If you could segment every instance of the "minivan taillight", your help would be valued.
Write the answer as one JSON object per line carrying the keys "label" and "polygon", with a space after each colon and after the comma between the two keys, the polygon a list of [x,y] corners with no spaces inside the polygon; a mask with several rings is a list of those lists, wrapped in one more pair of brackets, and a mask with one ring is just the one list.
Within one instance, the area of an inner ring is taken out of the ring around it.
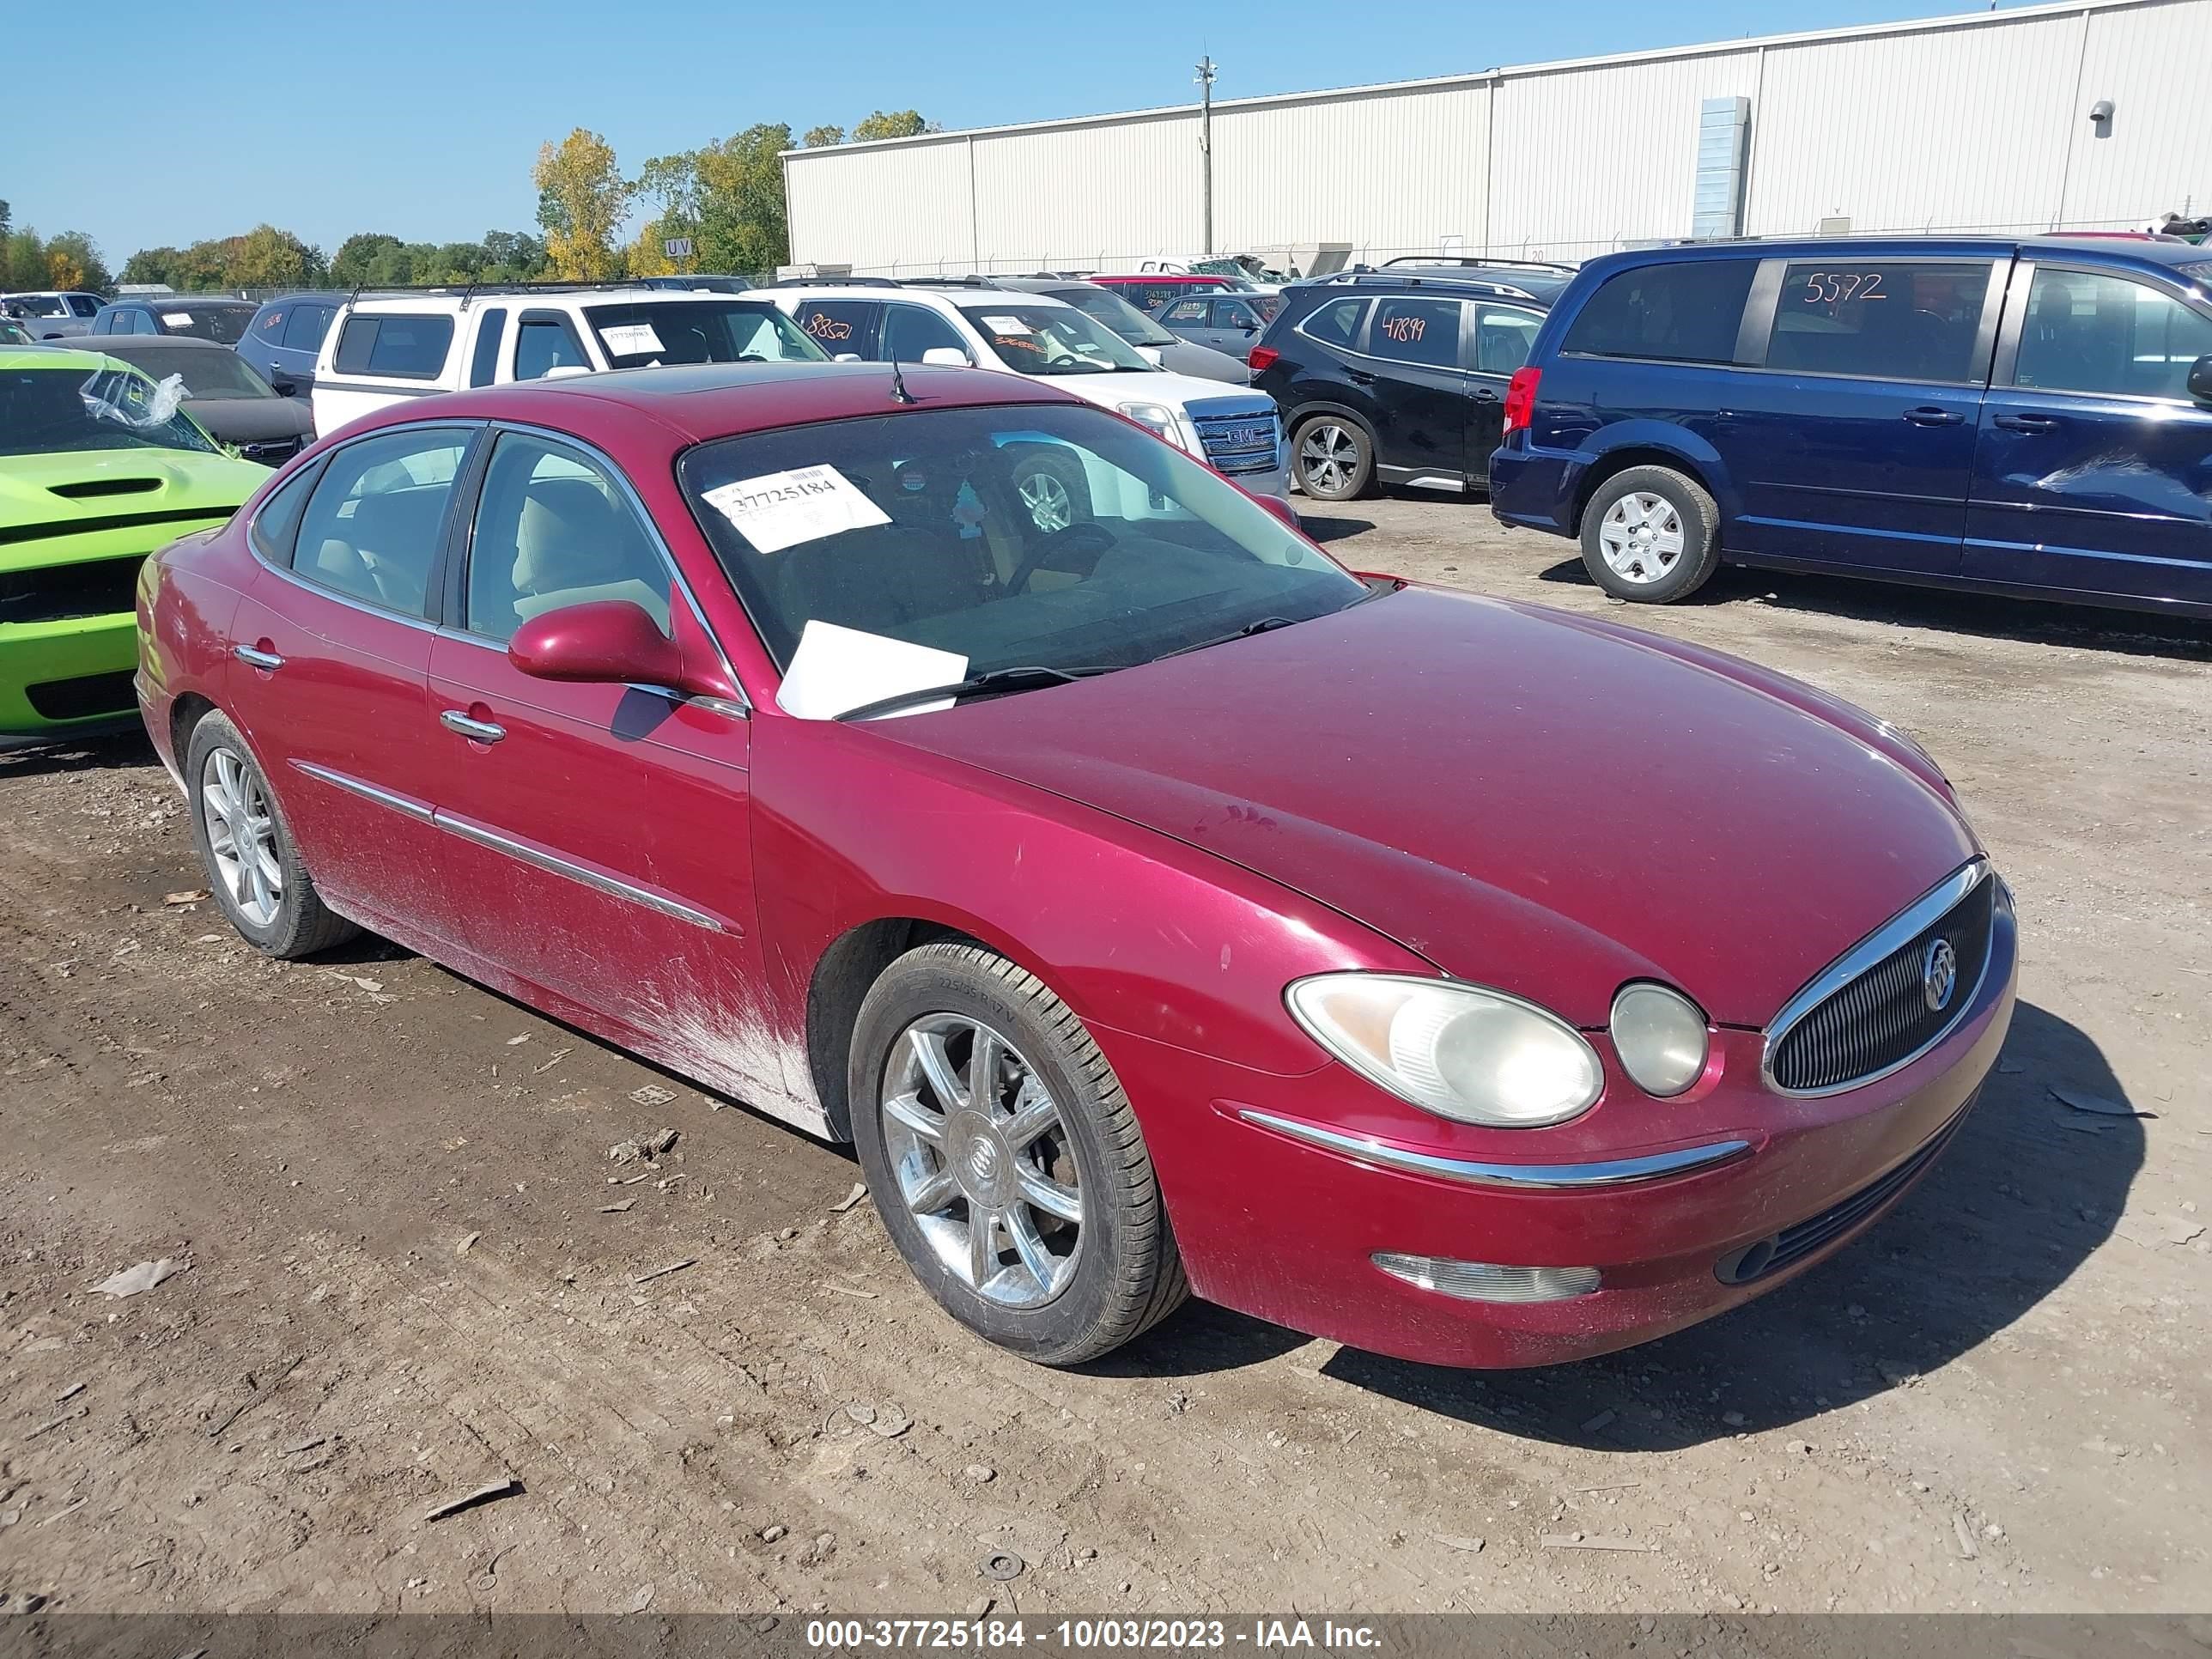
{"label": "minivan taillight", "polygon": [[1279,358],[1279,349],[1263,345],[1255,345],[1248,355],[1248,366],[1255,373],[1264,371],[1273,366]]}
{"label": "minivan taillight", "polygon": [[1511,376],[1503,404],[1503,433],[1506,434],[1529,428],[1541,378],[1541,368],[1531,366],[1517,369]]}

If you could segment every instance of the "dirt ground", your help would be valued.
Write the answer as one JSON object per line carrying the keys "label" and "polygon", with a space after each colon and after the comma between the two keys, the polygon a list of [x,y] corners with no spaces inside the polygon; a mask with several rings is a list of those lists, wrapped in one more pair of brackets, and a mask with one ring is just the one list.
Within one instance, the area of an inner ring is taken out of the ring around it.
{"label": "dirt ground", "polygon": [[[163,902],[202,884],[179,798],[142,743],[0,763],[0,1592],[44,1594],[56,1608],[128,1610],[2207,1610],[2212,1534],[2212,628],[1732,571],[1697,603],[1629,617],[1796,673],[1896,720],[1940,757],[2018,894],[2026,948],[2020,1012],[2000,1071],[1948,1158],[1895,1216],[1837,1260],[1738,1314],[1638,1351],[1555,1372],[1466,1375],[1380,1360],[1197,1304],[1111,1362],[1076,1375],[1039,1370],[971,1340],[913,1288],[866,1203],[845,1210],[853,1161],[374,940],[313,964],[270,964],[241,945],[212,908]],[[1499,531],[1479,504],[1392,499],[1336,509],[1316,526],[1350,562],[1589,611],[1607,608],[1559,541]],[[167,1256],[190,1269],[125,1301],[92,1291],[116,1270]],[[681,1138],[653,1167],[610,1162],[611,1146],[667,1127]],[[437,1521],[433,1506],[508,1478],[520,1489]],[[2135,1117],[2069,1109],[2051,1086],[2130,1105]],[[982,1572],[1003,1552],[1025,1564],[1009,1583]]]}

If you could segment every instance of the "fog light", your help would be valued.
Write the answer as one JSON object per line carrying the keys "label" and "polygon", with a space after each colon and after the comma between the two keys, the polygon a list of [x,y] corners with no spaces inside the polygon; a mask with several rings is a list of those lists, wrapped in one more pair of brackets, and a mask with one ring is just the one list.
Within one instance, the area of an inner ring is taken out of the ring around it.
{"label": "fog light", "polygon": [[1376,1253],[1370,1260],[1383,1271],[1416,1286],[1463,1299],[1504,1304],[1538,1303],[1569,1299],[1597,1290],[1601,1275],[1595,1267],[1516,1267],[1393,1253]]}

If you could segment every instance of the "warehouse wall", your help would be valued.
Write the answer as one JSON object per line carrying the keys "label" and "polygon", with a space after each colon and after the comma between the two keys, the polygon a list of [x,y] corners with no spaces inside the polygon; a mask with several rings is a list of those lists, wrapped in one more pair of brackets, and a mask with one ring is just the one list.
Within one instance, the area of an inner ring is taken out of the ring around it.
{"label": "warehouse wall", "polygon": [[[2165,210],[2212,211],[2212,0],[2092,0],[2087,4],[1968,15],[1895,29],[1727,43],[1707,48],[1401,85],[1215,105],[1215,246],[1226,251],[1319,240],[1351,241],[1361,258],[1434,251],[1455,235],[1467,252],[1569,258],[1690,233],[1699,103],[1739,94],[1753,104],[1744,228],[1751,235],[1812,232],[1823,216],[1845,216],[1855,230],[2124,228]],[[805,152],[787,157],[794,258],[887,272],[1129,267],[1146,256],[1190,254],[1203,242],[1198,112],[1183,108]],[[2117,106],[2109,136],[2097,136],[2086,112],[2101,97]]]}

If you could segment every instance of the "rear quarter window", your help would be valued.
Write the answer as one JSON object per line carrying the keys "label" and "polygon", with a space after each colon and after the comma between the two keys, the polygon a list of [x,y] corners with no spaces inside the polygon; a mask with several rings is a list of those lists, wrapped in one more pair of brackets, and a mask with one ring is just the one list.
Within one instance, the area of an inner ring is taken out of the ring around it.
{"label": "rear quarter window", "polygon": [[1674,261],[1634,267],[1610,276],[1584,302],[1565,334],[1560,349],[1573,354],[1692,362],[1728,363],[1733,360],[1744,307],[1759,262],[1749,258],[1712,261]]}
{"label": "rear quarter window", "polygon": [[1316,307],[1298,326],[1300,331],[1322,343],[1347,348],[1354,343],[1368,299],[1347,297],[1332,300]]}
{"label": "rear quarter window", "polygon": [[431,380],[441,374],[454,329],[451,317],[431,315],[380,314],[349,318],[342,332],[333,365],[339,373]]}

